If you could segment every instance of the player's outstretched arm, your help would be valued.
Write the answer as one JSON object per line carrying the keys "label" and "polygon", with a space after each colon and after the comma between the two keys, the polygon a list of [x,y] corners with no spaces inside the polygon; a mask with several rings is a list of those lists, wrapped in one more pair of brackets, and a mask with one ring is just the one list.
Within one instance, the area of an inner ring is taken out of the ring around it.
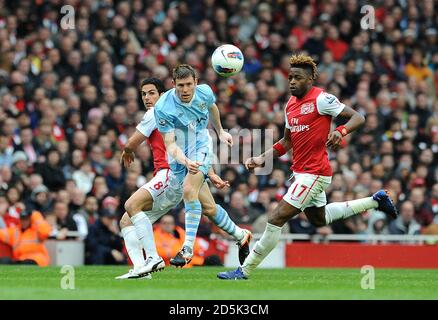
{"label": "player's outstretched arm", "polygon": [[216,104],[214,103],[213,103],[209,110],[210,114],[211,123],[219,136],[219,139],[230,146],[234,145],[233,144],[232,136],[227,132],[224,131],[221,123],[219,110]]}
{"label": "player's outstretched arm", "polygon": [[326,146],[330,148],[337,149],[341,143],[343,139],[343,137],[361,127],[365,122],[365,118],[359,113],[353,109],[347,106],[345,106],[341,113],[340,112],[338,116],[344,117],[349,119],[346,124],[338,127],[332,132],[329,135],[327,141]]}
{"label": "player's outstretched arm", "polygon": [[179,163],[187,167],[188,171],[192,174],[199,172],[199,166],[203,164],[198,161],[193,161],[187,158],[182,150],[178,146],[175,141],[175,136],[174,131],[169,131],[171,132],[161,133],[166,147],[166,151]]}
{"label": "player's outstretched arm", "polygon": [[136,130],[135,132],[129,139],[123,150],[120,161],[120,163],[124,165],[127,169],[130,165],[134,160],[134,153],[135,151],[142,142],[146,140],[146,138],[140,131]]}
{"label": "player's outstretched arm", "polygon": [[245,165],[246,168],[251,171],[257,167],[261,167],[265,163],[266,159],[272,159],[277,158],[285,154],[289,150],[290,150],[292,146],[291,139],[291,134],[289,129],[285,127],[283,138],[274,144],[273,147],[267,150],[258,157],[252,157],[246,160]]}

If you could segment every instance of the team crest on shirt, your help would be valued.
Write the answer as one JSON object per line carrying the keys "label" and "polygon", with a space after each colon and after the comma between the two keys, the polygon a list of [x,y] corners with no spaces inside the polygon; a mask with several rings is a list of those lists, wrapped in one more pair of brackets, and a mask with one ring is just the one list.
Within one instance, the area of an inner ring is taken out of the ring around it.
{"label": "team crest on shirt", "polygon": [[304,103],[301,107],[301,114],[303,115],[312,113],[315,109],[315,106],[313,102],[307,102],[309,103]]}
{"label": "team crest on shirt", "polygon": [[166,124],[166,120],[162,119],[160,119],[159,122],[160,125],[164,126]]}
{"label": "team crest on shirt", "polygon": [[192,130],[195,130],[196,128],[196,120],[193,121],[188,124],[188,128]]}
{"label": "team crest on shirt", "polygon": [[200,102],[198,106],[201,111],[204,111],[206,108],[207,107],[206,102]]}

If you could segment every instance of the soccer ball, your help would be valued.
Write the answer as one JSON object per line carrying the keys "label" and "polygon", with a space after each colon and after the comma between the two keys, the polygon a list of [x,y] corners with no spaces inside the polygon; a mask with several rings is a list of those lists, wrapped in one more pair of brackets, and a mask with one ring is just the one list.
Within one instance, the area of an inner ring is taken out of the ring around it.
{"label": "soccer ball", "polygon": [[213,53],[211,59],[213,70],[218,74],[223,77],[228,77],[236,74],[242,69],[244,61],[244,57],[240,49],[233,45],[227,44],[218,47]]}

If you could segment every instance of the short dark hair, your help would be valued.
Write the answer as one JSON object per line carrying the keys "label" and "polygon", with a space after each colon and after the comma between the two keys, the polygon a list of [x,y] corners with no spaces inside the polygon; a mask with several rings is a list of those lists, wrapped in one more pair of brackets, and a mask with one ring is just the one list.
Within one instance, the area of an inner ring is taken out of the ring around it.
{"label": "short dark hair", "polygon": [[141,89],[144,85],[151,84],[155,86],[159,94],[165,92],[165,88],[164,84],[160,79],[152,77],[148,78],[146,78],[142,80],[140,88]]}
{"label": "short dark hair", "polygon": [[174,81],[177,79],[183,79],[192,76],[195,80],[196,78],[196,73],[195,69],[191,66],[187,64],[181,64],[174,68],[172,73],[172,77]]}

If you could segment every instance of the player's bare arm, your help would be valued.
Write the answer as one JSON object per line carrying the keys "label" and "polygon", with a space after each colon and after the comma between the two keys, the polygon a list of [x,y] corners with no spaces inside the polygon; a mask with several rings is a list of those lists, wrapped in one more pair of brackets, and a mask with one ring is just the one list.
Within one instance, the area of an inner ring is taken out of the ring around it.
{"label": "player's bare arm", "polygon": [[120,161],[121,165],[122,164],[127,168],[132,164],[130,163],[134,162],[135,154],[136,149],[138,148],[140,144],[146,140],[146,138],[140,131],[136,130],[133,135],[129,139],[123,150]]}
{"label": "player's bare arm", "polygon": [[291,140],[291,136],[289,128],[285,128],[283,138],[273,145],[273,147],[267,150],[259,156],[250,158],[245,161],[245,167],[251,171],[258,167],[262,167],[266,160],[270,158],[270,159],[277,158],[281,156],[289,150],[290,150],[292,145]]}
{"label": "player's bare arm", "polygon": [[356,111],[351,108],[352,107],[345,106],[342,112],[337,116],[348,118],[349,120],[345,125],[337,127],[334,131],[329,134],[327,141],[326,146],[333,149],[337,149],[342,141],[343,137],[352,132],[356,130],[360,127],[365,123],[365,118],[360,114]]}
{"label": "player's bare arm", "polygon": [[220,140],[230,146],[234,145],[233,144],[232,136],[227,132],[223,129],[220,118],[220,114],[217,106],[215,103],[211,106],[210,111],[210,116],[211,122],[218,135]]}
{"label": "player's bare arm", "polygon": [[195,174],[199,172],[199,166],[203,164],[198,161],[193,161],[187,158],[182,150],[178,146],[175,141],[175,135],[173,131],[171,132],[161,133],[166,147],[167,152],[179,163],[187,167],[188,171],[192,174]]}

